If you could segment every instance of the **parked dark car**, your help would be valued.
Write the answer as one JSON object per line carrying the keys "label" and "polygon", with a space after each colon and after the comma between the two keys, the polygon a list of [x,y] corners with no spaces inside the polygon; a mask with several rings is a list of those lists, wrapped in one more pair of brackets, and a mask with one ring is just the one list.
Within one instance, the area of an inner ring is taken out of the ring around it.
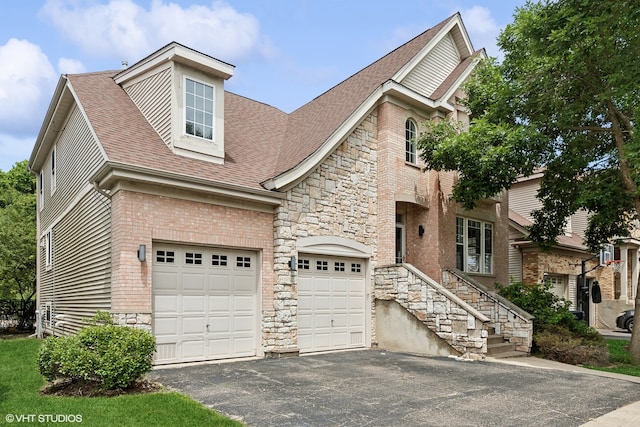
{"label": "parked dark car", "polygon": [[621,329],[625,329],[631,333],[633,329],[633,325],[634,309],[630,309],[623,312],[617,317],[616,322],[616,326]]}

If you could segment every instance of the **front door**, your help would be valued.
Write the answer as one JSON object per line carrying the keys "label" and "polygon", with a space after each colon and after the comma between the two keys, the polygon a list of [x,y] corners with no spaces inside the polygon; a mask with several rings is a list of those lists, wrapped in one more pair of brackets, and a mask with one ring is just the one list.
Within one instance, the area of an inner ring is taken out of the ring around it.
{"label": "front door", "polygon": [[403,216],[398,214],[396,217],[396,226],[395,249],[395,262],[399,264],[405,262],[406,246],[406,238],[404,220]]}

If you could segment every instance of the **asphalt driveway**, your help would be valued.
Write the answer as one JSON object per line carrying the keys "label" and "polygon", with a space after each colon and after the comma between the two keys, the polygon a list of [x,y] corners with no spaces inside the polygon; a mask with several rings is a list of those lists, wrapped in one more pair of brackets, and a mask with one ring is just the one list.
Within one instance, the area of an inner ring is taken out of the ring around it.
{"label": "asphalt driveway", "polygon": [[432,358],[375,350],[362,350],[291,358],[269,359],[157,369],[151,373],[151,378],[192,397],[217,411],[240,420],[250,426],[534,426],[579,426],[592,419],[640,399],[640,384],[620,379],[608,378],[581,373],[528,367],[491,362],[471,362],[445,358]]}

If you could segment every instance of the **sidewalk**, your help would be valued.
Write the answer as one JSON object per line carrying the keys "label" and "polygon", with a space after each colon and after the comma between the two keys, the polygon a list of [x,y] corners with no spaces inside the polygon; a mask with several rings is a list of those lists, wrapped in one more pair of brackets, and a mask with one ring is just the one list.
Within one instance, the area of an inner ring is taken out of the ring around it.
{"label": "sidewalk", "polygon": [[[631,376],[620,374],[594,370],[534,357],[521,357],[519,358],[491,359],[491,361],[520,366],[525,366],[543,369],[552,369],[610,378],[628,381],[640,384],[640,377]],[[640,426],[640,401],[637,401],[585,423],[581,427],[631,427]]]}

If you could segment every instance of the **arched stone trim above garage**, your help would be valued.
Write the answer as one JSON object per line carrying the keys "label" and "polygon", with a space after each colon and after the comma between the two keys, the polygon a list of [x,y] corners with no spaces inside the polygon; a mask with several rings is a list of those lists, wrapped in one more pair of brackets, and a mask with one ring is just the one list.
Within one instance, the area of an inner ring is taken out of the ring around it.
{"label": "arched stone trim above garage", "polygon": [[371,258],[372,251],[370,247],[357,241],[335,236],[314,236],[297,239],[296,251],[306,253],[357,258]]}

